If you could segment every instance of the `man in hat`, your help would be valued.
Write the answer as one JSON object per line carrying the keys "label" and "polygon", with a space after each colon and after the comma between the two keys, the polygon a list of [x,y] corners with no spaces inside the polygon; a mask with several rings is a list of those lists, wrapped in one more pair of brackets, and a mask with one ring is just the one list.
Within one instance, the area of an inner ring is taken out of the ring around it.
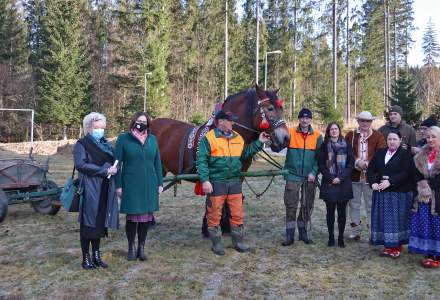
{"label": "man in hat", "polygon": [[402,119],[403,115],[403,111],[401,107],[397,105],[394,105],[389,108],[389,121],[378,130],[383,134],[385,140],[389,132],[397,129],[401,133],[402,139],[402,147],[406,149],[416,146],[416,133],[413,127],[409,125]]}
{"label": "man in hat", "polygon": [[362,197],[364,203],[367,219],[367,225],[369,224],[371,215],[372,191],[367,182],[366,181],[366,171],[368,167],[368,164],[377,150],[386,147],[385,139],[381,133],[373,129],[372,128],[372,121],[375,119],[369,111],[363,111],[357,115],[358,128],[347,133],[345,140],[352,146],[355,158],[355,168],[352,173],[353,194],[354,198],[349,201],[349,213],[351,221],[351,231],[349,237],[356,240],[360,240],[362,228],[361,227],[361,215]]}
{"label": "man in hat", "polygon": [[[284,168],[290,172],[285,176],[286,182],[284,197],[284,201],[286,209],[286,240],[282,242],[282,246],[288,246],[294,243],[295,228],[298,227],[299,237],[305,244],[309,244],[313,243],[308,234],[306,226],[311,219],[311,214],[315,196],[316,182],[316,178],[318,171],[317,161],[318,157],[318,152],[321,146],[323,139],[319,131],[313,129],[311,125],[312,117],[311,111],[306,108],[302,108],[298,115],[299,123],[298,127],[289,129],[290,133],[290,143],[288,147]],[[301,204],[300,211],[297,219],[297,210],[299,201]]]}
{"label": "man in hat", "polygon": [[228,111],[221,110],[215,115],[216,123],[216,127],[208,132],[201,140],[197,154],[197,172],[200,178],[204,193],[208,194],[207,217],[208,230],[210,238],[212,242],[212,251],[218,255],[225,255],[224,247],[221,242],[221,231],[219,227],[223,207],[226,201],[230,209],[230,215],[231,235],[233,246],[237,251],[242,252],[249,251],[250,247],[243,242],[244,234],[243,228],[244,218],[244,212],[242,191],[242,187],[240,177],[240,173],[242,166],[241,160],[252,159],[250,158],[263,148],[263,143],[270,141],[269,134],[262,132],[257,140],[246,147],[244,140],[238,133],[232,130],[233,124],[238,118]]}

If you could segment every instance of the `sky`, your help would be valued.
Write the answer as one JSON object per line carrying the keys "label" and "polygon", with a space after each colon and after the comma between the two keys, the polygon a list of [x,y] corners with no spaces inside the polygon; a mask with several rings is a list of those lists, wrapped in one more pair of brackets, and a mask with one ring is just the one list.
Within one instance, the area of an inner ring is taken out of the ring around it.
{"label": "sky", "polygon": [[409,65],[413,66],[418,65],[423,65],[422,39],[424,33],[428,22],[430,17],[435,26],[437,35],[437,42],[440,42],[440,0],[414,0],[415,20],[415,25],[417,28],[413,35],[415,42],[410,52],[408,57]]}
{"label": "sky", "polygon": [[[414,8],[415,12],[414,17],[415,19],[414,24],[416,28],[415,32],[413,34],[413,38],[415,42],[411,49],[409,54],[408,61],[410,66],[423,65],[422,38],[426,28],[429,18],[431,18],[435,26],[437,35],[437,40],[440,44],[440,0],[414,0]],[[242,13],[242,8],[243,0],[237,0],[237,11],[240,16]],[[361,0],[355,0],[355,2],[361,3]]]}

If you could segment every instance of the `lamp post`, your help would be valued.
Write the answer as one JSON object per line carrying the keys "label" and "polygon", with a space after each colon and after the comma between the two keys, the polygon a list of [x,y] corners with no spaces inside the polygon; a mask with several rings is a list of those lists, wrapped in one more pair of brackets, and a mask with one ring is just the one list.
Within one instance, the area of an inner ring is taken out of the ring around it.
{"label": "lamp post", "polygon": [[144,74],[144,96],[143,111],[146,112],[146,108],[147,92],[147,75],[152,75],[152,73],[151,72],[147,72],[145,73]]}
{"label": "lamp post", "polygon": [[265,72],[264,85],[264,89],[267,90],[267,56],[270,54],[280,54],[283,52],[280,50],[276,50],[274,51],[266,52],[265,55]]}

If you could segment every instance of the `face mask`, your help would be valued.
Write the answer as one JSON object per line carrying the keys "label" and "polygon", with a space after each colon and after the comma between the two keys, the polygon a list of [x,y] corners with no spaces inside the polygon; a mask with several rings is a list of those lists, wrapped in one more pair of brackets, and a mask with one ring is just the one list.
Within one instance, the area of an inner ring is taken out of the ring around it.
{"label": "face mask", "polygon": [[146,130],[147,128],[147,124],[141,123],[137,123],[139,122],[135,123],[135,129],[140,132],[142,132]]}
{"label": "face mask", "polygon": [[93,129],[92,132],[92,136],[97,140],[99,140],[104,137],[104,129],[100,128],[96,129]]}

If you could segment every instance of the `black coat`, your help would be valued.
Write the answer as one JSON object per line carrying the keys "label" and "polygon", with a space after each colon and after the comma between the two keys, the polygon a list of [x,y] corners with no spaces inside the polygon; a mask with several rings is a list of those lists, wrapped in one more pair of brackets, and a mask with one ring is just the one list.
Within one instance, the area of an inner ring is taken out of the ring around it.
{"label": "black coat", "polygon": [[324,201],[339,202],[347,201],[353,198],[352,181],[351,176],[354,166],[355,159],[354,158],[353,150],[350,144],[347,143],[347,153],[346,166],[342,172],[340,177],[341,183],[333,186],[332,182],[335,177],[331,175],[328,168],[326,163],[328,159],[328,154],[327,143],[323,143],[321,147],[320,153],[318,159],[318,168],[320,173],[322,173],[322,177],[320,191],[320,198],[324,200]]}
{"label": "black coat", "polygon": [[[101,166],[92,163],[90,157],[85,148],[80,142],[77,142],[74,147],[74,164],[79,173],[80,182],[84,192],[84,199],[78,215],[78,221],[89,227],[96,227],[96,216],[97,218],[100,199],[101,188],[103,181],[107,176],[107,169],[112,166],[109,162]],[[106,218],[105,223],[105,227],[115,229],[119,228],[119,212],[114,175],[110,177],[107,198],[107,209],[105,214]]]}
{"label": "black coat", "polygon": [[383,177],[381,176],[389,176],[389,181],[392,185],[383,191],[390,192],[405,192],[414,191],[415,186],[414,183],[413,175],[415,168],[413,158],[410,152],[399,147],[396,152],[385,166],[385,156],[388,150],[387,148],[378,150],[373,157],[369,164],[366,175],[369,184],[380,183]]}

